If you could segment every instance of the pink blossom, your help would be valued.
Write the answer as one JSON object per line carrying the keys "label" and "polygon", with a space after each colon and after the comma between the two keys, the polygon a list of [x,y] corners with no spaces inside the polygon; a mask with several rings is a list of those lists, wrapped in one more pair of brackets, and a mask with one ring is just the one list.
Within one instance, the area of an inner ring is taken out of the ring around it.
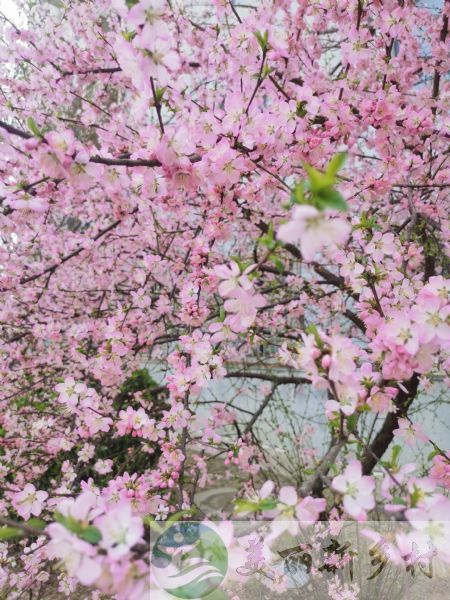
{"label": "pink blossom", "polygon": [[107,460],[98,459],[94,465],[94,469],[100,474],[106,474],[112,472],[113,462],[111,459],[105,459]]}
{"label": "pink blossom", "polygon": [[78,496],[76,499],[72,498],[66,498],[60,501],[58,505],[57,510],[66,517],[70,517],[78,521],[88,521],[92,519],[99,510],[97,507],[97,497],[90,491],[86,491]]}
{"label": "pink blossom", "polygon": [[330,379],[336,382],[345,383],[353,374],[355,370],[355,365],[354,360],[358,354],[356,347],[348,339],[341,336],[333,336],[330,340],[331,351],[329,369],[328,374]]}
{"label": "pink blossom", "polygon": [[373,235],[371,240],[365,249],[367,253],[371,255],[375,262],[381,262],[385,255],[396,255],[396,249],[394,241],[394,234],[390,232],[388,233],[383,233],[376,231]]}
{"label": "pink blossom", "polygon": [[429,438],[423,431],[420,425],[411,423],[408,419],[404,418],[398,418],[398,428],[394,430],[394,436],[397,436],[401,438],[411,447],[415,445],[419,441],[426,443]]}
{"label": "pink blossom", "polygon": [[328,246],[334,247],[344,242],[348,236],[350,231],[350,225],[342,219],[332,217],[328,211],[321,212],[313,206],[303,205],[293,207],[292,220],[285,224],[281,225],[278,231],[278,238],[286,243],[294,243],[299,242],[302,255],[306,262],[311,262],[319,251]]}
{"label": "pink blossom", "polygon": [[359,389],[352,386],[344,386],[340,384],[336,384],[335,389],[337,393],[337,400],[330,400],[326,402],[325,407],[327,415],[331,417],[334,412],[342,412],[344,415],[349,416],[355,412],[359,399]]}
{"label": "pink blossom", "polygon": [[419,336],[417,328],[406,314],[401,312],[395,312],[390,314],[388,320],[380,326],[378,334],[388,346],[393,347],[397,346],[411,355],[416,353],[419,348]]}
{"label": "pink blossom", "polygon": [[241,171],[244,167],[245,163],[244,159],[233,150],[230,147],[229,143],[223,138],[208,154],[208,158],[211,163],[211,171],[213,172],[213,176],[218,185],[237,183],[239,181]]}
{"label": "pink blossom", "polygon": [[233,297],[225,301],[224,306],[226,311],[235,314],[230,320],[230,325],[235,331],[238,330],[248,329],[255,321],[257,314],[257,309],[266,305],[265,297],[260,294],[253,294],[243,288],[238,288],[233,291]]}
{"label": "pink blossom", "polygon": [[26,520],[28,520],[31,515],[36,516],[41,515],[45,501],[48,497],[48,493],[46,491],[38,490],[38,492],[33,484],[27,483],[21,492],[16,493],[13,497],[13,504],[18,514]]}
{"label": "pink blossom", "polygon": [[448,563],[450,560],[450,553],[448,544],[448,540],[450,535],[450,522],[448,519],[450,508],[450,501],[445,497],[441,496],[437,501],[427,508],[412,508],[406,511],[406,517],[410,522],[414,529],[427,535],[435,548]]}
{"label": "pink blossom", "polygon": [[211,340],[212,343],[218,343],[224,341],[231,341],[237,338],[236,334],[232,328],[232,316],[230,319],[229,315],[223,322],[219,322],[213,323],[209,326],[208,330],[212,333]]}
{"label": "pink blossom", "polygon": [[419,337],[421,343],[427,343],[437,338],[443,341],[450,341],[450,326],[449,321],[450,309],[450,305],[442,306],[438,297],[431,297],[414,307],[411,312],[412,318],[416,324]]}
{"label": "pink blossom", "polygon": [[359,521],[365,521],[367,518],[367,511],[375,508],[375,501],[373,496],[373,492],[375,485],[373,478],[369,476],[363,476],[361,464],[358,460],[352,460],[345,469],[344,473],[335,477],[332,482],[333,488],[343,495],[343,506],[347,513]]}
{"label": "pink blossom", "polygon": [[97,518],[94,523],[99,529],[102,535],[102,539],[100,545],[107,550],[108,554],[112,559],[117,560],[121,558],[127,554],[132,546],[141,541],[144,530],[142,520],[138,517],[132,515],[131,506],[129,503],[121,503],[105,514]]}
{"label": "pink blossom", "polygon": [[72,130],[66,129],[67,130],[53,131],[49,132],[45,135],[45,139],[57,158],[62,164],[65,160],[67,155],[71,155],[74,151],[75,147],[75,137]]}
{"label": "pink blossom", "polygon": [[450,454],[448,451],[446,455],[447,456],[437,455],[433,458],[433,465],[430,471],[430,477],[438,482],[438,484],[442,486],[447,489],[450,489]]}
{"label": "pink blossom", "polygon": [[241,274],[241,270],[236,262],[231,261],[230,266],[224,265],[219,265],[214,267],[213,271],[217,276],[223,280],[219,285],[219,294],[223,297],[231,296],[234,291],[240,287],[246,290],[250,290],[252,286],[251,282],[247,276],[254,267],[254,265],[248,266]]}
{"label": "pink blossom", "polygon": [[92,585],[100,576],[102,572],[102,567],[97,558],[97,554],[95,548],[90,544],[80,539],[71,533],[62,525],[58,523],[52,523],[47,529],[51,539],[47,546],[48,558],[62,560],[69,576],[75,577],[84,585]]}
{"label": "pink blossom", "polygon": [[[296,489],[292,486],[285,486],[280,489],[279,496],[279,501],[287,507],[293,507],[296,516],[299,522],[309,524],[317,522],[320,514],[326,508],[326,501],[322,498],[315,498],[308,496],[299,500]],[[282,514],[286,514],[285,508]]]}
{"label": "pink blossom", "polygon": [[86,387],[84,383],[76,383],[73,377],[69,377],[64,380],[64,382],[56,385],[55,389],[59,394],[59,401],[68,405],[72,407],[76,406],[79,400],[79,396],[86,391]]}
{"label": "pink blossom", "polygon": [[301,499],[297,505],[295,510],[297,519],[301,522],[309,523],[309,524],[317,522],[319,518],[321,512],[325,511],[326,505],[326,500],[322,498],[314,498],[310,496]]}

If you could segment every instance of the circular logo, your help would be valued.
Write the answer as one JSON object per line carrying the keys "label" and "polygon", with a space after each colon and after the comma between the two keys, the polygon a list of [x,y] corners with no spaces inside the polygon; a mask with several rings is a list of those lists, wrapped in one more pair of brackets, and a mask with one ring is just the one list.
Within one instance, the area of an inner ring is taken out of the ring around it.
{"label": "circular logo", "polygon": [[170,526],[165,532],[158,537],[152,551],[151,564],[154,577],[163,590],[177,598],[188,599],[204,598],[221,584],[226,574],[228,565],[228,556],[226,547],[219,535],[211,528],[201,523],[191,522],[180,522]]}

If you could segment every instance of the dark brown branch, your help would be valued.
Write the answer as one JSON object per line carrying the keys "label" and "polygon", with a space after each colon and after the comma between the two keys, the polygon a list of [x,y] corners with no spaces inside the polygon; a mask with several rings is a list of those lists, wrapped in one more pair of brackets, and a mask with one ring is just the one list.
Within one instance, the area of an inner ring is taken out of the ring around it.
{"label": "dark brown branch", "polygon": [[331,442],[328,450],[316,471],[312,476],[303,483],[300,489],[300,496],[303,497],[310,495],[312,493],[319,496],[322,494],[322,478],[326,476],[332,465],[335,461],[339,453],[346,442],[346,439],[333,439]]}
{"label": "dark brown branch", "polygon": [[253,426],[261,415],[269,403],[272,398],[274,393],[276,390],[278,384],[274,383],[270,392],[266,396],[263,401],[246,426],[243,434],[244,436],[251,431]]}
{"label": "dark brown branch", "polygon": [[415,373],[408,381],[403,384],[404,390],[402,388],[394,402],[398,412],[392,412],[387,415],[382,426],[373,441],[363,455],[362,462],[363,473],[366,475],[370,474],[389,446],[393,439],[394,435],[394,430],[398,428],[398,420],[405,417],[411,404],[416,396],[419,384],[419,376]]}
{"label": "dark brown branch", "polygon": [[242,24],[242,20],[236,9],[234,5],[233,0],[230,0],[229,3],[233,13],[240,24]]}
{"label": "dark brown branch", "polygon": [[263,373],[247,371],[243,370],[244,371],[240,371],[228,372],[226,375],[227,378],[247,378],[256,379],[273,382],[278,385],[302,385],[311,383],[309,379],[303,377],[289,376],[283,376],[271,375],[267,373]]}
{"label": "dark brown branch", "polygon": [[106,68],[96,68],[87,70],[75,71],[62,71],[61,73],[63,77],[75,75],[103,74],[113,74],[122,71],[121,67],[110,67]]}
{"label": "dark brown branch", "polygon": [[3,121],[0,120],[0,128],[2,128],[12,135],[15,135],[22,138],[23,139],[30,139],[34,137],[33,135],[25,131],[16,128]]}
{"label": "dark brown branch", "polygon": [[[136,159],[114,158],[110,158],[102,157],[97,155],[90,158],[90,162],[110,166],[140,167],[157,167],[162,166],[162,163],[156,159],[152,159],[148,160],[144,159]],[[195,163],[201,161],[201,157],[197,155],[192,155],[189,159],[191,163]]]}
{"label": "dark brown branch", "polygon": [[[434,74],[433,83],[432,93],[432,97],[435,101],[438,98],[440,85],[441,76],[439,72],[441,61],[438,61]],[[440,34],[440,42],[445,43],[448,32],[448,17],[446,14],[443,18],[443,25]],[[433,114],[435,114],[437,108],[435,105],[432,109]],[[448,4],[450,0],[445,0],[445,3]]]}

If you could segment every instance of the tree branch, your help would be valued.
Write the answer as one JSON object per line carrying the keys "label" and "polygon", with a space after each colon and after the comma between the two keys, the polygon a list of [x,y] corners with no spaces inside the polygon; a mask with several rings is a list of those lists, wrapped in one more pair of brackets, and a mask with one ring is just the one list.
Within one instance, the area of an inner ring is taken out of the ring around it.
{"label": "tree branch", "polygon": [[236,371],[232,372],[228,372],[225,377],[228,378],[249,378],[256,379],[273,382],[277,385],[302,385],[311,383],[309,379],[303,377],[289,376],[283,376],[271,375],[267,373],[262,373],[246,371]]}
{"label": "tree branch", "polygon": [[397,409],[397,412],[388,413],[381,428],[371,444],[366,450],[362,459],[362,467],[364,475],[369,475],[388,448],[394,437],[394,430],[398,428],[398,420],[405,417],[409,408],[417,393],[419,382],[419,375],[416,372],[404,385],[405,390],[401,389],[394,403]]}

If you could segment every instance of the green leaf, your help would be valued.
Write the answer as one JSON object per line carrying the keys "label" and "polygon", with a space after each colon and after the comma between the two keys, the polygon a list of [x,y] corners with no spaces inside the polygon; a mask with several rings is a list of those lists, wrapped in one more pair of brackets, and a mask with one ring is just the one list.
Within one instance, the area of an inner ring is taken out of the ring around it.
{"label": "green leaf", "polygon": [[32,117],[28,117],[27,121],[27,125],[30,130],[33,134],[35,136],[39,138],[42,138],[43,136],[39,128],[36,123]]}
{"label": "green leaf", "polygon": [[302,102],[297,102],[296,109],[296,113],[298,117],[303,118],[307,115],[307,109],[306,111],[307,102],[305,101],[300,101]]}
{"label": "green leaf", "polygon": [[235,511],[236,513],[247,512],[255,512],[259,510],[259,505],[258,503],[243,499],[237,499],[235,502]]}
{"label": "green leaf", "polygon": [[259,510],[264,511],[272,510],[276,508],[278,503],[275,499],[269,498],[264,498],[266,499],[262,499],[259,503]]}
{"label": "green leaf", "polygon": [[35,518],[31,518],[27,521],[27,525],[36,529],[44,529],[47,525],[47,523],[41,519]]}
{"label": "green leaf", "polygon": [[76,535],[81,539],[93,544],[97,544],[102,538],[101,533],[96,527],[89,525],[85,526],[80,522],[70,516],[66,517],[60,513],[56,512],[54,516],[55,520],[59,523],[63,525],[67,529]]}
{"label": "green leaf", "polygon": [[280,258],[275,255],[271,255],[270,258],[271,262],[273,262],[276,268],[279,272],[281,275],[284,271],[284,265]]}
{"label": "green leaf", "polygon": [[392,504],[397,505],[401,505],[406,506],[407,504],[407,502],[403,499],[399,497],[393,497],[392,502]]}
{"label": "green leaf", "polygon": [[17,528],[6,526],[0,528],[0,540],[6,540],[23,537],[24,534],[22,530]]}
{"label": "green leaf", "polygon": [[274,71],[274,68],[267,65],[264,65],[264,66],[263,70],[261,74],[261,78],[264,79],[268,76]]}
{"label": "green leaf", "polygon": [[340,153],[337,153],[331,160],[328,165],[326,170],[327,174],[333,177],[339,172],[345,163],[347,156],[348,155],[344,152]]}
{"label": "green leaf", "polygon": [[349,431],[354,431],[356,427],[357,423],[358,417],[357,413],[354,413],[347,418],[347,426]]}
{"label": "green leaf", "polygon": [[242,262],[238,256],[234,255],[233,255],[229,258],[238,265],[241,272],[244,270],[244,266]]}
{"label": "green leaf", "polygon": [[277,507],[277,500],[270,498],[265,498],[256,502],[245,499],[237,499],[235,502],[235,509],[237,513],[244,512],[250,512],[265,511],[272,510]]}
{"label": "green leaf", "polygon": [[391,464],[394,465],[396,465],[398,461],[399,456],[402,450],[402,449],[400,445],[394,445],[392,448]]}
{"label": "green leaf", "polygon": [[346,201],[340,193],[332,187],[328,187],[319,191],[317,196],[317,200],[319,205],[318,208],[322,209],[331,209],[340,211],[345,212],[348,208]]}
{"label": "green leaf", "polygon": [[300,182],[295,185],[295,186],[292,192],[291,193],[291,202],[295,204],[305,204],[305,191],[304,182]]}
{"label": "green leaf", "polygon": [[190,509],[188,510],[182,510],[177,512],[170,515],[167,521],[172,522],[176,522],[180,520],[184,517],[187,516],[192,516],[193,512],[195,511]]}
{"label": "green leaf", "polygon": [[410,498],[410,504],[412,508],[416,508],[419,502],[422,498],[422,494],[420,490],[420,489],[415,486],[414,487],[414,491],[411,493]]}
{"label": "green leaf", "polygon": [[102,537],[101,533],[99,529],[93,526],[89,525],[81,531],[78,535],[80,538],[92,544],[97,544],[101,541]]}
{"label": "green leaf", "polygon": [[269,33],[267,29],[264,33],[262,33],[258,31],[254,33],[255,36],[261,49],[264,53],[267,51],[268,47],[268,37]]}
{"label": "green leaf", "polygon": [[305,329],[306,333],[311,334],[314,336],[316,343],[319,349],[321,349],[325,346],[320,336],[317,327],[313,324],[311,324]]}
{"label": "green leaf", "polygon": [[130,42],[135,38],[136,34],[136,32],[134,31],[128,31],[124,30],[126,31],[122,31],[122,35],[125,40],[125,41]]}
{"label": "green leaf", "polygon": [[377,225],[376,221],[376,219],[374,216],[368,217],[367,212],[363,211],[361,214],[360,219],[360,223],[353,228],[356,229],[382,229]]}
{"label": "green leaf", "polygon": [[274,237],[274,230],[273,223],[270,223],[269,226],[267,233],[259,238],[258,242],[266,247],[270,250],[274,250],[277,246],[277,242]]}
{"label": "green leaf", "polygon": [[61,513],[57,512],[54,515],[55,521],[61,524],[73,533],[78,534],[84,529],[81,523],[70,516],[66,516]]}
{"label": "green leaf", "polygon": [[334,177],[328,174],[322,172],[316,169],[307,163],[306,162],[303,166],[307,173],[308,174],[311,192],[314,194],[325,188],[330,187],[334,182]]}
{"label": "green leaf", "polygon": [[162,100],[167,87],[164,87],[160,88],[156,88],[155,93],[156,98],[156,102],[160,104]]}

